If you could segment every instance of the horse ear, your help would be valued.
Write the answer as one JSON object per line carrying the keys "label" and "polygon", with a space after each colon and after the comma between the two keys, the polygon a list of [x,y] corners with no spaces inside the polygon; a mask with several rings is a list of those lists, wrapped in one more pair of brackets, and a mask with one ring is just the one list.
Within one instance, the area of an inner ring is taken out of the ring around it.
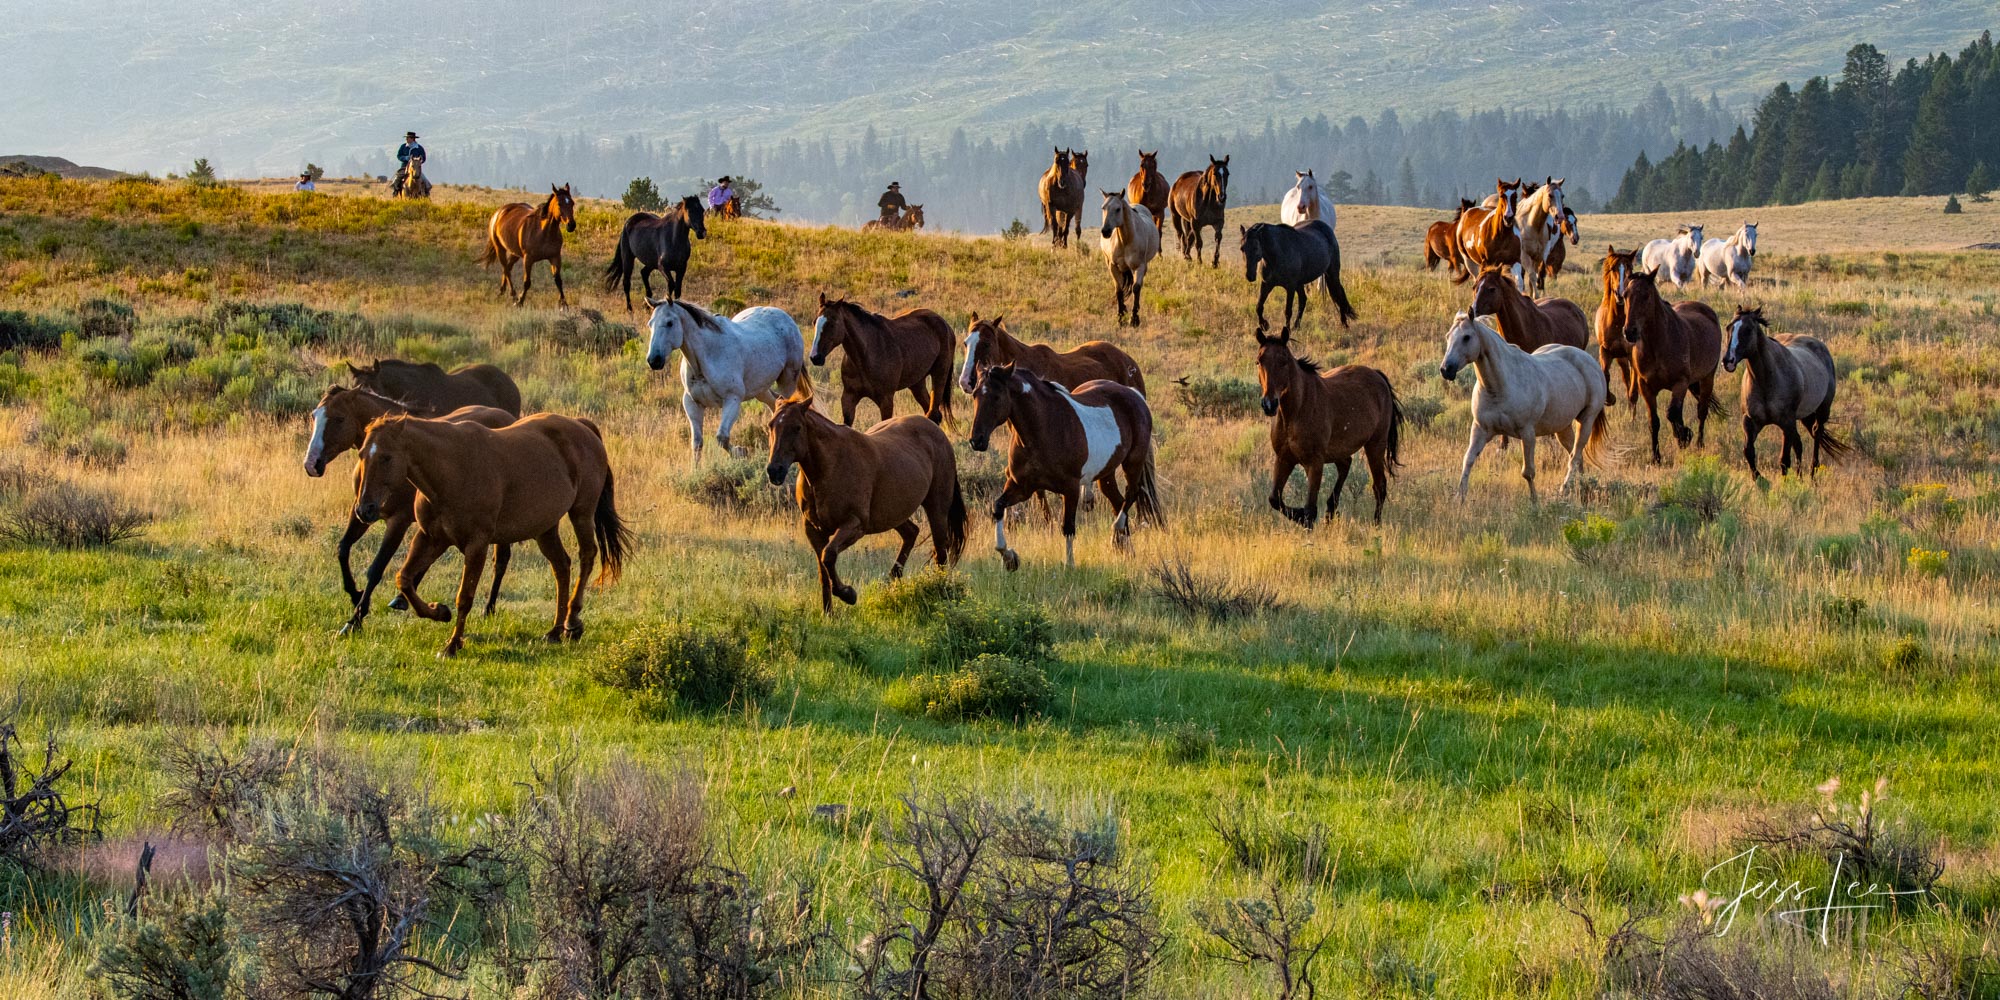
{"label": "horse ear", "polygon": [[970,314],[968,322],[968,328],[975,326],[981,321],[978,313],[975,311]]}
{"label": "horse ear", "polygon": [[1003,327],[1004,323],[1004,317],[996,315],[990,322],[994,328],[999,329]]}
{"label": "horse ear", "polygon": [[823,307],[828,303],[828,299],[823,290],[819,292],[819,304]]}

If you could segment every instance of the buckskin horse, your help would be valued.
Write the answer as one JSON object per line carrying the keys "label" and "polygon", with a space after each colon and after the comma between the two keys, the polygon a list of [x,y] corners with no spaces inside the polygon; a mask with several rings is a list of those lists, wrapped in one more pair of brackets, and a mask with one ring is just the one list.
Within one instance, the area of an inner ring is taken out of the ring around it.
{"label": "buckskin horse", "polygon": [[[487,248],[481,264],[499,263],[502,268],[501,290],[503,294],[512,294],[516,305],[523,305],[531,284],[532,264],[547,259],[562,305],[567,305],[561,270],[563,231],[575,232],[574,203],[568,184],[558,188],[552,185],[550,195],[538,208],[522,203],[511,203],[496,210],[489,222]],[[512,267],[517,260],[523,264],[523,274],[518,294],[513,294]]]}
{"label": "buckskin horse", "polygon": [[1128,183],[1126,191],[1128,202],[1145,208],[1152,216],[1156,230],[1164,232],[1167,220],[1170,187],[1157,165],[1158,150],[1151,153],[1139,150],[1140,167]]}
{"label": "buckskin horse", "polygon": [[[1789,473],[1795,460],[1815,479],[1823,448],[1834,459],[1846,455],[1850,446],[1834,437],[1827,427],[1838,381],[1832,355],[1822,342],[1808,335],[1769,336],[1762,307],[1738,307],[1729,329],[1729,342],[1721,364],[1732,373],[1740,362],[1748,367],[1741,388],[1742,423],[1745,440],[1743,455],[1754,479],[1764,479],[1757,467],[1755,441],[1763,426],[1777,425],[1782,430],[1781,475]],[[1804,423],[1813,441],[1812,460],[1807,464],[1797,424]]]}
{"label": "buckskin horse", "polygon": [[699,197],[690,195],[674,208],[660,215],[638,211],[627,219],[621,231],[614,254],[604,273],[603,282],[606,292],[614,291],[622,284],[627,311],[632,312],[631,279],[634,268],[639,268],[645,299],[650,301],[653,296],[649,275],[656,269],[666,274],[668,301],[680,298],[691,253],[690,233],[696,239],[706,239],[705,214]]}
{"label": "buckskin horse", "polygon": [[1184,258],[1198,261],[1202,250],[1202,228],[1213,228],[1215,239],[1214,257],[1211,266],[1218,267],[1227,202],[1230,155],[1217,160],[1211,154],[1209,165],[1202,171],[1189,171],[1179,176],[1171,187],[1170,205],[1181,252]]}
{"label": "buckskin horse", "polygon": [[1085,191],[1083,179],[1076,168],[1074,155],[1068,150],[1055,148],[1052,166],[1040,177],[1039,194],[1043,209],[1044,226],[1042,231],[1051,234],[1053,247],[1066,248],[1069,244],[1071,225],[1082,214]]}
{"label": "buckskin horse", "polygon": [[[550,564],[557,589],[555,622],[544,638],[551,642],[582,636],[581,600],[594,563],[602,556],[599,585],[616,580],[632,538],[615,507],[613,477],[600,433],[593,422],[540,412],[499,430],[472,423],[391,415],[376,419],[365,432],[355,515],[367,523],[383,517],[389,499],[406,482],[420,491],[415,504],[416,533],[396,585],[417,616],[455,624],[441,655],[452,656],[463,647],[467,620],[490,547],[533,539]],[[425,602],[416,592],[416,583],[439,556],[454,546],[463,554],[463,571],[454,609]],[[569,586],[570,559],[561,539],[560,524],[567,517],[577,538],[578,575],[573,592]]]}
{"label": "buckskin horse", "polygon": [[[307,475],[316,479],[324,475],[328,464],[342,453],[359,448],[368,426],[380,416],[418,413],[418,409],[363,388],[331,387],[325,391],[312,413],[312,431],[303,463]],[[340,634],[358,632],[371,610],[372,595],[415,518],[416,487],[406,483],[391,492],[384,502],[385,538],[365,571],[365,585],[357,587],[350,565],[351,548],[371,527],[350,512],[348,523],[338,543],[337,556],[343,588],[349,599],[351,614]],[[517,419],[519,413],[490,406],[470,405],[453,409],[443,415],[444,420],[475,422],[493,428],[505,427]],[[487,616],[494,612],[511,555],[511,546],[495,545],[495,577],[484,609]],[[408,606],[400,596],[390,606],[399,610]],[[358,492],[360,468],[357,464],[354,484]]]}
{"label": "buckskin horse", "polygon": [[1131,297],[1130,321],[1133,328],[1140,325],[1140,304],[1149,264],[1160,254],[1160,235],[1149,214],[1134,209],[1122,191],[1103,191],[1101,245],[1114,280],[1119,324],[1123,324],[1126,317],[1126,295],[1129,290]]}
{"label": "buckskin horse", "polygon": [[829,299],[821,292],[809,359],[815,367],[825,366],[833,349],[846,348],[840,369],[842,424],[853,426],[857,404],[864,398],[875,402],[881,421],[893,416],[894,394],[907,389],[933,423],[941,423],[950,413],[955,338],[949,323],[930,309],[910,309],[891,317],[876,313],[845,299]]}
{"label": "buckskin horse", "polygon": [[[1658,271],[1642,270],[1631,273],[1625,281],[1620,303],[1624,318],[1624,338],[1630,347],[1637,372],[1637,394],[1645,400],[1650,418],[1652,462],[1663,462],[1659,446],[1660,421],[1656,396],[1663,390],[1671,394],[1668,416],[1677,443],[1685,449],[1693,439],[1697,446],[1705,445],[1705,424],[1708,413],[1726,409],[1714,393],[1714,379],[1722,351],[1720,323],[1713,309],[1701,301],[1683,301],[1670,306],[1658,291]],[[1683,418],[1683,401],[1691,391],[1697,399],[1697,430],[1691,433]]]}
{"label": "buckskin horse", "polygon": [[706,412],[720,410],[717,441],[726,455],[733,454],[731,439],[743,401],[755,399],[775,409],[778,389],[790,392],[807,380],[799,327],[787,312],[774,307],[750,307],[727,319],[686,302],[648,299],[650,336],[646,362],[653,371],[662,370],[675,350],[681,352],[682,405],[689,425],[693,466],[701,465]]}
{"label": "buckskin horse", "polygon": [[[1356,451],[1365,449],[1375,501],[1374,521],[1379,524],[1388,489],[1388,480],[1400,467],[1399,438],[1404,415],[1387,376],[1375,368],[1349,364],[1324,372],[1311,359],[1293,355],[1288,334],[1273,337],[1257,332],[1257,365],[1263,413],[1274,418],[1270,437],[1274,460],[1272,487],[1269,499],[1270,507],[1309,529],[1316,524],[1324,464],[1331,462],[1338,473],[1325,511],[1330,518],[1335,512]],[[1284,492],[1294,470],[1303,464],[1307,477],[1305,506],[1295,509],[1284,504]]]}
{"label": "buckskin horse", "polygon": [[995,364],[1011,364],[1072,391],[1086,382],[1101,379],[1125,385],[1144,395],[1145,383],[1139,367],[1126,352],[1106,341],[1090,341],[1068,351],[1059,351],[1049,345],[1024,343],[1010,334],[999,315],[985,321],[975,312],[971,317],[964,340],[965,358],[959,375],[958,386],[969,395],[975,390],[978,374]]}
{"label": "buckskin horse", "polygon": [[1257,330],[1269,329],[1262,311],[1272,289],[1283,286],[1287,294],[1282,335],[1288,335],[1296,319],[1302,320],[1311,282],[1322,281],[1343,328],[1358,317],[1341,282],[1339,245],[1331,228],[1321,219],[1290,226],[1262,223],[1240,229],[1246,281],[1260,281],[1257,309]]}
{"label": "buckskin horse", "polygon": [[1513,182],[1497,179],[1493,207],[1479,206],[1463,208],[1458,217],[1455,229],[1459,263],[1465,270],[1454,275],[1454,283],[1462,283],[1489,265],[1514,266],[1520,261],[1520,246],[1517,210],[1523,183],[1518,179]]}
{"label": "buckskin horse", "polygon": [[801,383],[798,393],[780,403],[768,427],[770,454],[766,470],[770,483],[781,485],[793,463],[801,469],[795,489],[803,529],[817,564],[823,614],[831,611],[833,597],[854,605],[857,592],[838,577],[838,555],[867,535],[895,530],[902,542],[889,576],[898,579],[920,534],[914,516],[921,509],[932,534],[934,562],[941,567],[956,564],[965,545],[967,514],[950,440],[937,425],[915,414],[882,421],[864,433],[837,424],[812,408],[809,383]]}
{"label": "buckskin horse", "polygon": [[[1087,382],[1072,392],[1012,364],[988,367],[975,391],[975,412],[969,444],[976,453],[988,450],[992,432],[1004,424],[1012,427],[1014,439],[1009,456],[1005,484],[990,510],[995,522],[995,548],[1009,572],[1019,568],[1019,556],[1006,544],[1005,510],[1044,490],[1064,498],[1063,532],[1066,548],[1066,564],[1073,567],[1077,509],[1084,490],[1094,481],[1116,514],[1112,539],[1121,547],[1128,545],[1134,514],[1164,525],[1155,477],[1151,414],[1144,397],[1130,387],[1103,380]],[[1126,489],[1121,492],[1115,479],[1122,468]]]}
{"label": "buckskin horse", "polygon": [[1528,486],[1531,502],[1537,502],[1535,446],[1537,436],[1554,434],[1572,456],[1560,491],[1566,492],[1581,475],[1586,458],[1599,465],[1606,429],[1604,414],[1605,386],[1595,363],[1585,351],[1566,345],[1548,345],[1531,354],[1507,342],[1499,333],[1470,315],[1460,311],[1448,333],[1439,374],[1450,381],[1468,364],[1474,367],[1478,381],[1473,394],[1473,425],[1456,493],[1462,503],[1467,494],[1470,472],[1482,450],[1496,436],[1522,440],[1522,475]]}

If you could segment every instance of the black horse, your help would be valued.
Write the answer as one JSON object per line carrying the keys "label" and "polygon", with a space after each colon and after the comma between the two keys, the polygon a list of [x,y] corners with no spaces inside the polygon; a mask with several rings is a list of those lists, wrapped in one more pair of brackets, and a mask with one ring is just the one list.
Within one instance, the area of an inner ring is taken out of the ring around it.
{"label": "black horse", "polygon": [[640,274],[646,297],[651,298],[650,274],[657,268],[667,276],[669,301],[680,297],[691,252],[690,232],[697,238],[706,239],[704,211],[697,196],[687,196],[678,206],[661,215],[638,211],[628,218],[621,232],[614,256],[604,273],[604,287],[607,292],[616,291],[622,284],[628,311],[633,311],[630,283],[634,266],[641,268]]}
{"label": "black horse", "polygon": [[1274,287],[1283,287],[1287,293],[1283,335],[1288,335],[1295,322],[1302,319],[1307,298],[1306,289],[1311,282],[1322,279],[1343,327],[1358,316],[1350,302],[1340,278],[1340,250],[1332,228],[1323,221],[1313,220],[1291,226],[1261,223],[1242,229],[1241,251],[1245,261],[1246,281],[1262,281],[1257,305],[1258,331],[1269,329],[1264,316],[1264,304]]}

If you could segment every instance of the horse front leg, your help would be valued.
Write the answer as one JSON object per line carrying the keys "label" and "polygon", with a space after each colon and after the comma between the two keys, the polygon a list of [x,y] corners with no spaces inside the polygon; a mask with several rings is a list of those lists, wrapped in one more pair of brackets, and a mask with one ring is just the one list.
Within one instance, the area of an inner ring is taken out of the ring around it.
{"label": "horse front leg", "polygon": [[851,522],[836,529],[821,552],[821,562],[832,596],[851,606],[855,604],[858,596],[854,588],[840,580],[837,568],[837,561],[840,554],[865,535],[859,524]]}
{"label": "horse front leg", "polygon": [[1281,330],[1281,337],[1288,336],[1294,328],[1295,324],[1303,321],[1303,296],[1287,285],[1285,289],[1284,321]]}
{"label": "horse front leg", "polygon": [[1140,302],[1144,281],[1144,271],[1132,272],[1130,279],[1132,305],[1131,310],[1131,324],[1135,329],[1141,325],[1140,314]]}
{"label": "horse front leg", "polygon": [[720,414],[717,441],[726,456],[741,457],[745,452],[732,446],[733,429],[740,414],[741,400],[731,396],[725,398]]}
{"label": "horse front leg", "polygon": [[1461,477],[1457,492],[1457,498],[1462,503],[1467,496],[1470,472],[1477,458],[1493,435],[1475,420],[1471,430],[1470,439],[1462,464]]}
{"label": "horse front leg", "polygon": [[1764,478],[1758,468],[1756,452],[1756,439],[1761,427],[1751,415],[1747,413],[1742,418],[1741,423],[1744,436],[1744,443],[1742,454],[1753,479],[1760,481]]}
{"label": "horse front leg", "polygon": [[524,306],[532,281],[532,266],[533,260],[523,255],[522,260],[522,278],[515,301],[516,306]]}
{"label": "horse front leg", "polygon": [[1523,445],[1523,459],[1522,474],[1527,484],[1531,504],[1538,504],[1539,500],[1535,484],[1536,472],[1535,455],[1536,435],[1532,427],[1527,435],[1522,437]]}
{"label": "horse front leg", "polygon": [[1650,428],[1650,436],[1653,464],[1658,465],[1663,463],[1663,458],[1659,445],[1661,423],[1658,405],[1658,391],[1647,389],[1644,393]]}
{"label": "horse front leg", "polygon": [[1005,517],[1007,509],[1025,500],[1036,491],[1027,489],[1009,476],[1002,491],[991,504],[990,512],[995,524],[994,547],[1001,557],[1006,568],[1010,573],[1019,569],[1019,555],[1008,546],[1005,527]]}
{"label": "horse front leg", "polygon": [[[355,601],[350,619],[341,629],[341,634],[346,635],[360,630],[366,618],[372,611],[372,595],[386,572],[388,564],[401,546],[413,519],[409,514],[389,518],[385,524],[385,535],[365,573],[365,583]],[[392,610],[407,607],[407,601],[399,595],[392,604]]]}
{"label": "horse front leg", "polygon": [[435,621],[450,621],[450,611],[440,606],[435,606],[423,600],[417,592],[417,586],[428,569],[450,546],[430,534],[419,527],[404,564],[395,578],[398,589],[414,613],[423,618]]}
{"label": "horse front leg", "polygon": [[1306,479],[1307,477],[1305,503],[1301,510],[1304,519],[1301,523],[1309,530],[1315,529],[1319,514],[1318,507],[1324,469],[1324,463],[1310,462],[1305,465]]}
{"label": "horse front leg", "polygon": [[[337,558],[340,569],[342,587],[350,602],[350,606],[361,600],[362,592],[357,586],[350,567],[350,554],[355,543],[366,534],[369,525],[350,514],[349,521],[338,543]],[[376,558],[381,559],[380,550]]]}
{"label": "horse front leg", "polygon": [[441,655],[446,657],[453,656],[463,648],[465,631],[470,611],[477,598],[479,585],[488,555],[487,545],[483,539],[467,543],[460,548],[464,556],[461,580],[456,597],[454,629]]}
{"label": "horse front leg", "polygon": [[1215,235],[1215,244],[1213,252],[1212,268],[1219,268],[1219,259],[1223,244],[1223,226],[1221,222],[1217,222],[1214,227]]}
{"label": "horse front leg", "polygon": [[562,274],[560,258],[552,258],[549,263],[554,283],[558,290],[559,302],[561,306],[567,307],[566,294]]}
{"label": "horse front leg", "polygon": [[1301,516],[1301,512],[1296,512],[1284,503],[1284,493],[1290,478],[1298,463],[1285,455],[1279,454],[1274,456],[1273,477],[1268,501],[1272,509],[1301,524],[1305,523]]}
{"label": "horse front leg", "polygon": [[703,437],[705,422],[705,409],[690,393],[684,392],[682,399],[683,408],[688,423],[692,450],[691,467],[698,468],[701,464],[704,447]]}
{"label": "horse front leg", "polygon": [[893,529],[900,537],[900,547],[889,573],[889,579],[893,581],[901,578],[904,574],[905,564],[919,537],[919,530],[915,520],[911,519],[898,525]]}
{"label": "horse front leg", "polygon": [[1268,325],[1264,315],[1265,306],[1269,296],[1275,286],[1267,280],[1260,283],[1260,290],[1256,306],[1257,331],[1261,332],[1268,329]]}

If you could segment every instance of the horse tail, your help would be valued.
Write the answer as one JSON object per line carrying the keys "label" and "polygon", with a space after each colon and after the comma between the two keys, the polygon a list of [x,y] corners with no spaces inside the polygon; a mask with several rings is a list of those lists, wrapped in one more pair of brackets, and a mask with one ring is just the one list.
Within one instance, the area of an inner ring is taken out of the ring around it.
{"label": "horse tail", "polygon": [[951,499],[943,526],[933,526],[933,532],[941,532],[945,543],[944,548],[948,565],[955,565],[961,557],[967,540],[968,513],[960,483],[954,473]]}
{"label": "horse tail", "polygon": [[1727,418],[1730,414],[1730,407],[1714,392],[1714,379],[1712,375],[1702,387],[1698,397],[1699,401],[1706,404],[1713,415],[1722,418]]}
{"label": "horse tail", "polygon": [[621,519],[615,507],[613,477],[607,464],[604,483],[596,505],[594,520],[594,535],[599,547],[601,563],[597,581],[600,586],[616,580],[621,576],[624,558],[633,541],[632,531]]}
{"label": "horse tail", "polygon": [[1128,483],[1133,493],[1131,506],[1140,517],[1150,519],[1155,526],[1166,527],[1159,497],[1155,464],[1156,454],[1150,439],[1147,443],[1147,453],[1135,481]]}
{"label": "horse tail", "polygon": [[1828,428],[1826,422],[1822,421],[1814,431],[1814,439],[1817,447],[1829,461],[1836,461],[1844,458],[1853,451],[1852,445],[1837,438]]}
{"label": "horse tail", "polygon": [[1330,299],[1336,307],[1343,328],[1347,327],[1350,322],[1358,318],[1358,314],[1352,305],[1340,277],[1341,265],[1339,242],[1335,239],[1331,244],[1331,264],[1322,278]]}
{"label": "horse tail", "polygon": [[1605,467],[1608,454],[1606,444],[1609,424],[1607,407],[1599,407],[1592,426],[1589,430],[1585,448],[1584,456],[1591,466],[1601,469]]}
{"label": "horse tail", "polygon": [[1443,262],[1443,258],[1436,250],[1433,244],[1427,238],[1425,248],[1425,266],[1428,271],[1434,271]]}
{"label": "horse tail", "polygon": [[1392,384],[1384,373],[1376,369],[1375,373],[1381,381],[1389,403],[1390,413],[1387,431],[1386,456],[1385,466],[1390,475],[1397,472],[1401,469],[1400,452],[1400,438],[1405,415]]}
{"label": "horse tail", "polygon": [[[615,292],[621,283],[628,278],[634,259],[625,239],[625,230],[621,231],[613,257],[606,267],[603,277],[603,287],[606,292]],[[630,219],[626,226],[630,227]]]}
{"label": "horse tail", "polygon": [[497,232],[493,226],[489,224],[489,233],[485,251],[481,261],[482,267],[488,267],[501,260],[501,249]]}

